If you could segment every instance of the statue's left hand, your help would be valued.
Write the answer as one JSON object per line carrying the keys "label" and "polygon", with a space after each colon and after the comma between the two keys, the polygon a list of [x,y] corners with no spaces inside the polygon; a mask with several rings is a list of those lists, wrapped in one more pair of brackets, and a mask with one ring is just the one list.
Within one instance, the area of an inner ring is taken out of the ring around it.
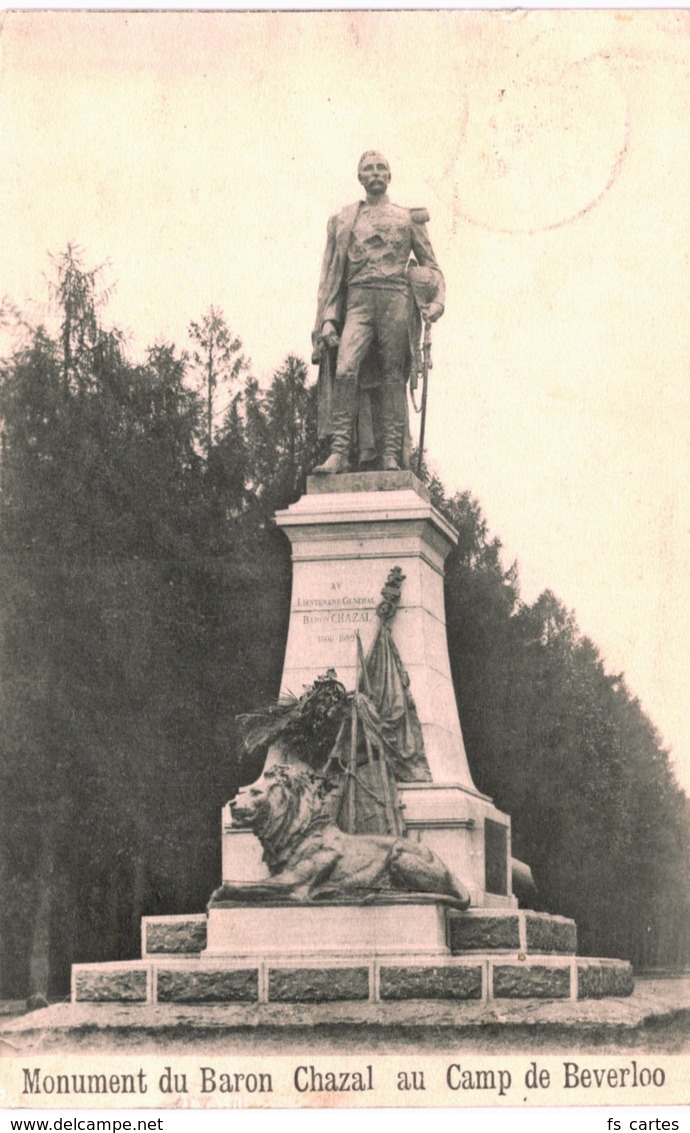
{"label": "statue's left hand", "polygon": [[423,314],[424,320],[432,323],[436,322],[444,313],[444,305],[433,301],[424,309]]}

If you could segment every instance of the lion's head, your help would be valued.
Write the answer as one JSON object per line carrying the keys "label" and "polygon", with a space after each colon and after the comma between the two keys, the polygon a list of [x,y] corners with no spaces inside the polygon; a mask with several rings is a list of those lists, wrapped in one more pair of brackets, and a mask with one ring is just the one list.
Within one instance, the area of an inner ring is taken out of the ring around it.
{"label": "lion's head", "polygon": [[234,825],[252,830],[262,843],[265,861],[272,873],[278,871],[289,853],[313,829],[328,823],[331,816],[323,804],[330,789],[322,777],[307,770],[298,770],[290,765],[275,764],[255,782],[241,789],[229,804]]}

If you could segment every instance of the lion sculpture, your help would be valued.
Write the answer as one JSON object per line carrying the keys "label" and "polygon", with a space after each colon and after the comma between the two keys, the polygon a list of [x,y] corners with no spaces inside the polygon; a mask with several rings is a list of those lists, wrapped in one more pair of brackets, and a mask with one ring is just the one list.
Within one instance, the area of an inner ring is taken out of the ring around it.
{"label": "lion sculpture", "polygon": [[211,905],[227,902],[272,900],[317,901],[358,898],[371,900],[395,892],[434,895],[457,908],[467,908],[470,902],[469,892],[450,873],[438,856],[426,846],[403,837],[344,833],[335,823],[328,797],[332,791],[321,776],[287,765],[275,765],[253,784],[240,790],[230,804],[234,824],[252,830],[261,842],[270,877],[262,881],[225,883],[211,897]]}

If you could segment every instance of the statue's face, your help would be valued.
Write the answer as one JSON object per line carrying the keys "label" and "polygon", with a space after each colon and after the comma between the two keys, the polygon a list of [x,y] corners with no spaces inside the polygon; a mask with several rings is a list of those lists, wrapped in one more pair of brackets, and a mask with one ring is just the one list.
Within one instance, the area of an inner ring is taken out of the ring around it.
{"label": "statue's face", "polygon": [[373,153],[365,156],[360,164],[358,170],[358,178],[367,193],[374,196],[383,195],[386,191],[391,179],[391,172],[387,161],[382,154]]}

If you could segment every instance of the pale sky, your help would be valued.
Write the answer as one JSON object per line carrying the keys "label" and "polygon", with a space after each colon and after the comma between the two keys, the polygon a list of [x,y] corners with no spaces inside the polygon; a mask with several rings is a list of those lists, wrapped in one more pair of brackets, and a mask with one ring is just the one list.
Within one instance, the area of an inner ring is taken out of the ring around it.
{"label": "pale sky", "polygon": [[427,444],[447,489],[472,491],[504,545],[506,564],[517,558],[525,600],[550,587],[576,614],[580,628],[598,644],[610,671],[622,671],[673,752],[680,782],[690,790],[690,726],[686,707],[690,634],[690,385],[689,380],[690,13],[683,11],[516,12],[152,13],[7,13],[0,17],[0,290],[41,319],[49,253],[78,242],[91,265],[110,259],[117,288],[110,305],[110,319],[131,332],[133,354],[161,336],[186,346],[186,326],[212,303],[221,306],[251,355],[257,377],[267,377],[289,351],[307,357],[328,214],[359,197],[356,164],[363,149],[380,148],[392,164],[391,200],[431,211],[429,234],[447,281],[447,313],[435,327]]}

